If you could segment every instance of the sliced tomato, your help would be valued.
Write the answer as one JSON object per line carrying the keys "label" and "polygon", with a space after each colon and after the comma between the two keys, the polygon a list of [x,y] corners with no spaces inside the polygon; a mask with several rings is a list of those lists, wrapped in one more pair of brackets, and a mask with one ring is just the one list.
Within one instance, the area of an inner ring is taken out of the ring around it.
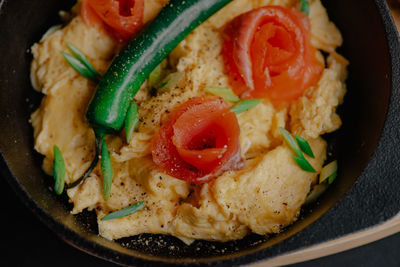
{"label": "sliced tomato", "polygon": [[205,183],[220,175],[225,171],[241,168],[244,164],[244,160],[241,158],[239,138],[240,130],[237,119],[235,114],[229,111],[229,106],[222,98],[214,97],[195,97],[179,106],[171,115],[169,120],[158,132],[155,136],[152,143],[152,155],[154,163],[164,172],[176,178],[187,181],[191,183]]}
{"label": "sliced tomato", "polygon": [[323,64],[315,58],[316,49],[311,45],[309,20],[302,12],[278,6],[266,6],[245,13],[237,17],[227,25],[223,33],[224,43],[222,53],[231,84],[235,92],[243,98],[269,98],[274,104],[279,106],[292,101],[302,95],[307,88],[313,85],[318,81],[323,69]]}
{"label": "sliced tomato", "polygon": [[118,39],[122,41],[127,41],[141,28],[143,24],[144,0],[83,0],[81,10],[81,14],[86,24],[91,25],[100,25],[113,34]]}

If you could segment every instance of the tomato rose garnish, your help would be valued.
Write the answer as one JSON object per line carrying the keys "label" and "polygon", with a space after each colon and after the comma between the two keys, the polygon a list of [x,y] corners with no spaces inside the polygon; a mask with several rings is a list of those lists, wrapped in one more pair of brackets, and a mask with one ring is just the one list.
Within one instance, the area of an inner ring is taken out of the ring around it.
{"label": "tomato rose garnish", "polygon": [[223,32],[224,43],[222,51],[223,56],[229,76],[230,82],[235,92],[243,98],[267,98],[278,106],[296,99],[309,87],[313,85],[318,81],[324,66],[315,56],[317,50],[310,44],[310,28],[309,21],[303,12],[278,6],[266,6],[245,13],[237,17],[228,24]]}
{"label": "tomato rose garnish", "polygon": [[163,125],[153,138],[152,147],[152,154],[153,160],[160,170],[176,178],[187,181],[191,183],[205,183],[220,175],[225,171],[241,168],[244,164],[244,160],[241,158],[239,138],[240,130],[235,113],[229,111],[230,106],[221,98],[217,97],[195,97],[179,106],[171,115],[167,123]]}
{"label": "tomato rose garnish", "polygon": [[140,29],[143,23],[144,4],[144,0],[83,0],[81,10],[81,14],[84,20],[87,25],[100,25],[113,34],[118,39],[122,41],[127,41]]}

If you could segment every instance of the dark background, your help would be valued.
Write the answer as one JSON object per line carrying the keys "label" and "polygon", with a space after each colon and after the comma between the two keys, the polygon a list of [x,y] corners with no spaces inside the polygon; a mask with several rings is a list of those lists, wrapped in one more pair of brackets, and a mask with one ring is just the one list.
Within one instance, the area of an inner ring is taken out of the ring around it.
{"label": "dark background", "polygon": [[[27,267],[38,266],[42,267],[51,266],[68,267],[72,266],[99,267],[118,266],[87,254],[67,244],[59,238],[32,214],[23,204],[18,198],[6,181],[0,177],[0,187],[3,193],[0,196],[0,203],[2,203],[1,216],[3,226],[2,231],[0,266],[16,266]],[[400,266],[400,233],[367,245],[340,253],[311,261],[306,262],[293,265],[294,267],[331,266],[380,266],[389,267]]]}

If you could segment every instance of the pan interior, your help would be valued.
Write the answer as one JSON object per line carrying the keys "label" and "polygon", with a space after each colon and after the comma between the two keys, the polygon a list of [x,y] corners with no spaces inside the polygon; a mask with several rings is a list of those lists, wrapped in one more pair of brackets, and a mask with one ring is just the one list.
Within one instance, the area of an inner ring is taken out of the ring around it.
{"label": "pan interior", "polygon": [[391,61],[382,21],[374,1],[356,0],[323,1],[331,18],[342,32],[344,44],[340,52],[352,62],[349,67],[348,92],[345,98],[345,104],[339,109],[344,125],[338,132],[326,136],[331,146],[330,150],[333,158],[337,158],[340,167],[337,181],[316,204],[304,209],[301,219],[280,235],[266,237],[255,235],[250,235],[241,240],[223,243],[202,241],[196,241],[190,246],[186,246],[176,238],[168,236],[146,234],[111,242],[97,236],[96,222],[92,213],[88,212],[75,216],[69,213],[71,207],[66,198],[62,199],[57,197],[48,189],[53,179],[45,175],[41,169],[42,157],[33,151],[33,131],[28,121],[30,114],[39,106],[42,95],[34,92],[29,82],[30,47],[51,26],[60,22],[57,15],[59,10],[68,10],[75,1],[29,0],[18,1],[3,1],[0,5],[0,33],[3,41],[0,45],[0,110],[0,151],[11,173],[5,173],[21,196],[42,218],[53,229],[70,242],[94,254],[99,245],[109,252],[102,257],[111,257],[117,253],[141,258],[167,262],[189,262],[194,260],[207,261],[232,258],[266,248],[291,236],[313,223],[336,203],[346,193],[363,171],[376,147],[385,121],[390,95]]}

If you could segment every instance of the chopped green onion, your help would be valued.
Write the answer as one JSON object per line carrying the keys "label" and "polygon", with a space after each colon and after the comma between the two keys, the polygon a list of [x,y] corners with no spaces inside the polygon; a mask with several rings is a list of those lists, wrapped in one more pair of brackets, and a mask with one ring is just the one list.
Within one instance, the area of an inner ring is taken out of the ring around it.
{"label": "chopped green onion", "polygon": [[151,88],[157,88],[165,86],[166,82],[161,86],[160,84],[167,73],[166,72],[167,65],[167,61],[165,58],[150,74],[148,78],[148,87]]}
{"label": "chopped green onion", "polygon": [[107,201],[110,195],[112,183],[113,173],[112,165],[109,152],[107,146],[103,136],[102,140],[101,151],[101,168],[103,179],[103,186],[102,190],[103,198]]}
{"label": "chopped green onion", "polygon": [[55,181],[54,188],[55,193],[58,195],[62,194],[63,190],[64,190],[65,178],[65,172],[66,174],[64,160],[60,150],[55,144],[53,148],[54,153],[53,172],[54,177]]}
{"label": "chopped green onion", "polygon": [[159,91],[164,92],[168,91],[175,88],[183,79],[185,75],[183,72],[173,72],[175,73],[170,73],[163,81],[159,86]]}
{"label": "chopped green onion", "polygon": [[299,167],[305,171],[310,172],[316,172],[315,170],[309,162],[305,159],[303,155],[300,157],[292,156],[292,157],[296,162],[299,166]]}
{"label": "chopped green onion", "polygon": [[91,64],[82,52],[77,48],[70,43],[67,43],[68,47],[76,59],[78,59],[82,64],[86,66],[91,73],[93,77],[95,77],[97,80],[100,75],[99,74]]}
{"label": "chopped green onion", "polygon": [[71,66],[73,68],[79,73],[83,76],[95,82],[98,82],[99,80],[100,75],[99,74],[94,68],[81,51],[70,43],[67,43],[69,50],[72,52],[73,56],[65,52],[60,52]]}
{"label": "chopped green onion", "polygon": [[256,106],[265,100],[263,99],[247,99],[245,100],[241,100],[230,109],[230,111],[235,113],[237,115],[250,109]]}
{"label": "chopped green onion", "polygon": [[295,134],[295,138],[297,142],[300,147],[301,151],[307,155],[313,158],[315,158],[314,154],[308,142],[303,138],[296,135]]}
{"label": "chopped green onion", "polygon": [[300,0],[301,5],[300,7],[300,11],[304,12],[308,17],[310,11],[309,10],[309,0]]}
{"label": "chopped green onion", "polygon": [[80,61],[74,57],[67,53],[63,52],[60,52],[71,66],[74,69],[83,76],[87,78],[96,82],[98,81],[97,77],[95,77],[91,71]]}
{"label": "chopped green onion", "polygon": [[228,101],[233,102],[237,102],[241,99],[229,88],[219,88],[209,87],[204,89],[214,95],[219,96],[223,98]]}
{"label": "chopped green onion", "polygon": [[132,134],[139,121],[137,109],[137,105],[135,101],[132,101],[130,105],[126,116],[125,122],[125,126],[126,138],[128,144],[129,142]]}
{"label": "chopped green onion", "polygon": [[311,190],[307,196],[304,204],[307,205],[308,205],[314,202],[325,192],[328,187],[328,185],[326,184],[316,184]]}
{"label": "chopped green onion", "polygon": [[315,170],[311,165],[305,158],[303,154],[299,145],[290,133],[285,129],[281,127],[280,126],[280,131],[285,141],[289,147],[296,156],[292,156],[301,169],[302,169],[309,172],[315,172]]}
{"label": "chopped green onion", "polygon": [[125,208],[118,211],[113,212],[101,218],[101,221],[109,220],[124,217],[135,213],[138,211],[142,210],[144,207],[144,201],[140,201],[135,204]]}
{"label": "chopped green onion", "polygon": [[320,174],[319,182],[321,183],[332,184],[335,179],[337,175],[337,170],[338,166],[337,165],[337,161],[335,160],[328,164],[323,167]]}
{"label": "chopped green onion", "polygon": [[281,127],[280,126],[280,131],[285,141],[289,147],[298,158],[304,158],[304,157],[298,144],[291,134],[285,129]]}
{"label": "chopped green onion", "polygon": [[150,74],[148,78],[148,86],[151,88],[156,87],[157,84],[161,81],[162,75],[162,71],[161,64],[159,64]]}
{"label": "chopped green onion", "polygon": [[165,86],[168,82],[169,81],[165,81],[161,83],[160,83],[158,87],[159,88],[161,88]]}

